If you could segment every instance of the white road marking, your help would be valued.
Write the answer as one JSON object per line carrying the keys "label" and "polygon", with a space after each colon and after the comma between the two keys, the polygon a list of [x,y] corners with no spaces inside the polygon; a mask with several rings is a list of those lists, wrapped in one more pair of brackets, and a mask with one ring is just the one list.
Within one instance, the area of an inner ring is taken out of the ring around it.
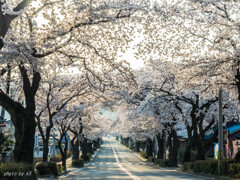
{"label": "white road marking", "polygon": [[115,156],[117,163],[117,164],[120,168],[122,171],[123,171],[133,179],[136,180],[142,180],[136,176],[129,171],[123,167],[119,161],[118,157],[114,148],[112,144],[113,143],[110,143]]}

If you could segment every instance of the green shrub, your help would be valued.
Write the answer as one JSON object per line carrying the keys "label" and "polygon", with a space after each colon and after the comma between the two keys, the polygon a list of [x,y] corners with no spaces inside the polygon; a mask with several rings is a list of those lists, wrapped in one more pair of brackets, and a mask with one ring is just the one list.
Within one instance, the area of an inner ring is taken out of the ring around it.
{"label": "green shrub", "polygon": [[169,163],[169,160],[159,159],[155,159],[154,164],[160,167],[168,167]]}
{"label": "green shrub", "polygon": [[234,160],[228,159],[222,159],[220,165],[221,176],[222,175],[229,175],[229,172],[230,164],[234,163]]}
{"label": "green shrub", "polygon": [[199,160],[194,162],[192,168],[193,166],[193,172],[197,173],[212,174],[217,174],[217,162],[218,164],[217,160]]}
{"label": "green shrub", "polygon": [[235,163],[240,163],[240,151],[238,151],[235,156],[234,159]]}
{"label": "green shrub", "polygon": [[37,171],[37,173],[39,176],[50,175],[51,175],[51,170],[48,168],[47,163],[43,162],[37,162],[35,167]]}
{"label": "green shrub", "polygon": [[48,175],[52,175],[56,176],[60,173],[61,173],[63,169],[61,165],[54,162],[38,162],[35,167],[37,171],[38,175],[43,176]]}
{"label": "green shrub", "polygon": [[240,164],[238,163],[233,163],[229,165],[229,173],[232,177],[236,178],[240,178]]}
{"label": "green shrub", "polygon": [[[58,169],[57,165],[58,167],[58,164],[53,162],[49,162],[48,161],[47,166],[53,175],[56,176],[59,174]],[[60,163],[59,165],[61,166]]]}
{"label": "green shrub", "polygon": [[34,168],[32,164],[22,163],[0,163],[0,179],[3,180],[33,180],[37,179],[36,172],[35,174]]}
{"label": "green shrub", "polygon": [[197,172],[198,173],[202,171],[202,165],[203,161],[199,160],[200,161],[195,161],[193,164],[193,172]]}
{"label": "green shrub", "polygon": [[[183,164],[181,169],[184,171],[188,171],[196,173],[201,173],[206,174],[217,175],[218,173],[218,160],[213,159],[209,159],[207,160],[200,160],[193,162],[187,162]],[[221,175],[228,176],[235,176],[237,169],[238,168],[235,164],[232,168],[229,167],[234,163],[234,160],[224,159],[223,159],[220,164],[220,167]],[[231,169],[231,173],[230,170],[230,168]],[[236,172],[234,171],[236,170]]]}
{"label": "green shrub", "polygon": [[84,160],[82,159],[78,160],[72,160],[72,166],[75,167],[84,167]]}
{"label": "green shrub", "polygon": [[187,171],[192,172],[193,168],[193,162],[186,162],[182,165],[181,169],[184,171]]}

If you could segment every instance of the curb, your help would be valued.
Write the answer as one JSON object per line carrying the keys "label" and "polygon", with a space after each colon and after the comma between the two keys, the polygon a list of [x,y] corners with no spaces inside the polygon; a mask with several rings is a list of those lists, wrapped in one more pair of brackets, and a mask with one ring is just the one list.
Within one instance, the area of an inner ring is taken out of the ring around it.
{"label": "curb", "polygon": [[93,155],[89,162],[84,163],[84,166],[81,168],[77,168],[73,167],[69,168],[70,169],[60,174],[56,177],[54,178],[58,178],[58,177],[69,173],[70,172],[80,171],[84,169],[84,167],[88,167],[91,163],[91,162],[95,157],[100,149],[100,148],[96,150]]}
{"label": "curb", "polygon": [[90,166],[90,165],[95,157],[96,157],[101,147],[95,151],[89,162],[85,163],[84,162],[84,167],[86,167]]}
{"label": "curb", "polygon": [[182,174],[193,175],[199,177],[209,178],[213,179],[222,180],[235,180],[237,179],[226,177],[216,175],[212,175],[197,173],[195,173],[183,171],[180,169],[179,169],[175,171]]}

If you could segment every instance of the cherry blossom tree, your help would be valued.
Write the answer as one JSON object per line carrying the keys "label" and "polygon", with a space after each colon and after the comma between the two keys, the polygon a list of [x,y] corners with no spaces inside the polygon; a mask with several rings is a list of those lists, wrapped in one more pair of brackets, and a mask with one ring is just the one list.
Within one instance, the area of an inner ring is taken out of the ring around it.
{"label": "cherry blossom tree", "polygon": [[[35,129],[35,96],[39,86],[42,70],[42,66],[50,66],[56,69],[63,67],[71,66],[84,74],[86,79],[92,83],[92,87],[99,88],[103,91],[107,87],[112,86],[111,75],[119,74],[125,78],[132,76],[128,66],[123,62],[117,62],[115,58],[117,52],[116,47],[122,47],[131,40],[130,36],[121,37],[123,33],[118,33],[124,24],[124,19],[128,19],[138,11],[143,9],[141,4],[137,3],[132,4],[120,1],[115,3],[107,3],[92,1],[81,2],[71,1],[43,1],[39,0],[37,6],[31,1],[22,1],[18,7],[18,2],[11,4],[16,9],[11,10],[10,2],[4,3],[1,1],[1,28],[1,77],[1,81],[5,81],[8,68],[15,72],[10,79],[14,76],[18,78],[17,83],[12,86],[18,86],[23,104],[10,98],[6,91],[1,88],[0,95],[0,105],[4,107],[10,114],[15,128],[15,135],[16,141],[14,153],[14,159],[18,162],[22,161],[29,162],[33,162],[33,148]],[[27,7],[21,14],[15,13],[24,8]],[[43,18],[45,22],[42,25],[39,19]],[[50,60],[58,62],[53,65]],[[92,38],[92,34],[95,34],[95,38]],[[103,49],[107,46],[108,50]],[[121,32],[128,32],[127,30]]]}
{"label": "cherry blossom tree", "polygon": [[36,97],[37,101],[37,111],[36,115],[37,125],[40,133],[42,137],[44,146],[43,151],[43,161],[47,161],[48,155],[48,147],[50,135],[51,131],[54,126],[54,118],[61,110],[65,108],[65,106],[70,105],[72,101],[75,101],[90,91],[90,89],[87,84],[83,77],[79,76],[70,76],[58,74],[51,73],[50,77],[45,75],[45,76]]}
{"label": "cherry blossom tree", "polygon": [[[81,105],[69,107],[70,106],[65,105],[63,109],[57,115],[54,121],[55,127],[58,129],[59,133],[58,147],[59,147],[62,157],[62,165],[65,169],[66,167],[67,150],[68,146],[67,133],[68,133],[71,126],[73,126],[78,123],[79,119],[80,121],[79,117],[81,117],[82,109],[83,111],[83,106]],[[64,147],[62,147],[62,142],[64,139]]]}

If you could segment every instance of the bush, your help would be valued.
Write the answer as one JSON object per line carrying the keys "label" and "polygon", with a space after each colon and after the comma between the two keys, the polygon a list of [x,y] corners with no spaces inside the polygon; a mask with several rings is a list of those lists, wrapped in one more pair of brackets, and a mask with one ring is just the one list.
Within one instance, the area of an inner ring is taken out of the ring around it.
{"label": "bush", "polygon": [[50,175],[52,174],[50,169],[48,168],[47,163],[43,162],[38,162],[35,167],[37,171],[37,173],[39,176]]}
{"label": "bush", "polygon": [[34,168],[32,164],[22,163],[0,163],[0,179],[3,180],[20,180],[33,180],[37,179],[36,172],[35,174]]}
{"label": "bush", "polygon": [[56,176],[63,171],[63,167],[61,165],[54,162],[40,162],[38,163],[37,163],[35,167],[37,171],[38,175],[43,176],[48,175],[52,175]]}
{"label": "bush", "polygon": [[159,159],[155,159],[154,164],[160,167],[168,167],[169,163],[169,160]]}
{"label": "bush", "polygon": [[84,160],[82,159],[78,160],[72,160],[72,166],[75,167],[84,167]]}
{"label": "bush", "polygon": [[240,163],[240,152],[239,150],[236,154],[234,159],[235,163]]}
{"label": "bush", "polygon": [[[218,174],[218,160],[213,159],[210,159],[206,160],[200,160],[193,162],[187,162],[183,164],[181,169],[184,171],[188,171],[190,172],[207,174],[216,175]],[[233,165],[231,164],[234,164],[234,160],[224,159],[221,162],[220,167],[221,175],[237,177],[239,172],[239,178],[240,176],[240,169],[237,168],[240,168],[240,164]]]}
{"label": "bush", "polygon": [[218,164],[217,160],[197,160],[199,161],[195,161],[193,164],[193,172],[197,173],[212,174],[217,174],[217,166],[218,168],[217,164]]}
{"label": "bush", "polygon": [[232,177],[236,178],[240,178],[240,164],[238,163],[233,163],[229,165],[229,174],[233,176]]}
{"label": "bush", "polygon": [[193,168],[193,162],[186,162],[182,165],[181,170],[185,171],[192,172]]}
{"label": "bush", "polygon": [[234,163],[234,160],[224,159],[222,159],[221,162],[220,167],[221,171],[221,175],[229,175],[229,172],[230,164]]}

